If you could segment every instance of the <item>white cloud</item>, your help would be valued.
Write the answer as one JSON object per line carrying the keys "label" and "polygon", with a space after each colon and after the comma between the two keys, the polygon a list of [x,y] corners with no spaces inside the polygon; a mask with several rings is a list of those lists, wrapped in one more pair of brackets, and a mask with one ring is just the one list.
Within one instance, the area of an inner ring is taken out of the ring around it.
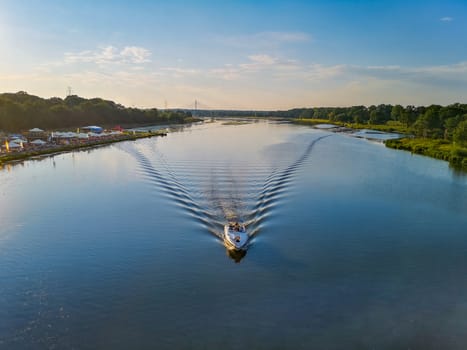
{"label": "white cloud", "polygon": [[207,74],[215,78],[226,80],[248,79],[251,75],[256,73],[267,72],[271,74],[276,74],[280,72],[294,71],[299,68],[298,62],[290,59],[283,59],[265,54],[255,54],[247,57],[249,61],[237,64],[226,64],[222,67],[213,68],[208,70]]}
{"label": "white cloud", "polygon": [[96,50],[87,50],[79,52],[69,52],[65,53],[65,63],[85,63],[104,64],[115,63],[119,64],[128,63],[138,64],[150,62],[151,51],[142,47],[132,46],[127,46],[120,49],[113,46],[107,46]]}
{"label": "white cloud", "polygon": [[160,75],[166,77],[166,79],[174,79],[186,81],[189,79],[192,79],[202,72],[201,70],[192,68],[172,67],[162,67],[162,68],[155,69]]}
{"label": "white cloud", "polygon": [[346,65],[332,65],[328,66],[320,64],[312,64],[307,67],[302,68],[304,73],[300,72],[304,79],[311,81],[320,82],[344,76],[346,71],[347,67]]}
{"label": "white cloud", "polygon": [[303,32],[259,32],[261,33],[254,34],[253,37],[254,38],[266,41],[273,41],[281,43],[305,42],[310,40],[311,36]]}
{"label": "white cloud", "polygon": [[450,74],[455,75],[462,79],[467,79],[467,61],[466,61],[455,64],[447,65],[429,66],[421,68],[421,72],[422,71],[438,74]]}
{"label": "white cloud", "polygon": [[454,20],[454,18],[447,16],[440,18],[440,21],[446,22],[450,22]]}
{"label": "white cloud", "polygon": [[311,40],[311,36],[309,34],[302,32],[280,32],[271,31],[267,32],[262,32],[250,34],[234,36],[219,36],[215,38],[218,43],[225,45],[240,48],[253,48],[257,49],[274,48],[286,44],[294,44],[307,42]]}
{"label": "white cloud", "polygon": [[252,55],[248,56],[249,62],[240,64],[238,67],[241,69],[248,70],[256,70],[265,68],[269,68],[272,66],[277,63],[278,59],[269,55],[263,54],[259,54],[255,55]]}
{"label": "white cloud", "polygon": [[266,65],[271,65],[277,62],[277,59],[268,55],[260,54],[258,55],[252,55],[248,56],[249,59],[255,63]]}
{"label": "white cloud", "polygon": [[[357,85],[362,95],[366,89],[366,96],[377,97],[377,92],[365,88],[365,84],[377,87],[386,95],[391,91],[390,86],[397,86],[397,91],[392,92],[393,97],[398,94],[404,101],[408,100],[407,96],[417,96],[418,100],[412,102],[422,101],[423,91],[433,90],[445,95],[447,91],[451,91],[453,97],[461,93],[465,95],[467,83],[467,62],[448,65],[404,67],[398,65],[366,66],[342,64],[333,65],[301,63],[296,61],[280,59],[267,55],[251,55],[248,62],[234,65],[230,64],[217,68],[208,70],[203,76],[211,77],[215,81],[229,81],[237,86],[254,86],[259,90],[268,89],[272,86],[284,86],[282,94],[286,95],[299,88],[309,91],[332,91],[327,89],[333,88],[342,90],[346,86],[345,91],[355,91]],[[349,101],[358,95],[353,94],[342,101]],[[406,91],[404,96],[400,91]],[[369,97],[366,102],[372,102]],[[392,100],[397,102],[397,98]]]}
{"label": "white cloud", "polygon": [[216,68],[209,70],[209,74],[214,77],[229,81],[235,80],[241,77],[240,75],[240,71],[237,67],[230,64],[227,64],[223,66],[225,67],[220,68]]}
{"label": "white cloud", "polygon": [[346,66],[345,70],[347,74],[359,75],[384,80],[412,82],[432,85],[461,84],[467,84],[467,61],[449,65],[425,66],[411,67],[389,66],[370,66],[366,67],[362,66]]}
{"label": "white cloud", "polygon": [[177,76],[178,77],[182,77],[188,75],[194,75],[199,73],[201,71],[198,69],[189,68],[171,67],[164,67],[166,68],[161,68],[161,71],[165,71]]}
{"label": "white cloud", "polygon": [[[324,64],[317,62],[302,62],[285,57],[268,54],[263,51],[244,56],[239,62],[201,68],[188,66],[145,64],[149,59],[150,52],[142,48],[129,46],[121,48],[109,46],[98,49],[66,54],[66,63],[37,66],[35,70],[15,74],[0,67],[0,88],[6,91],[24,90],[44,95],[40,91],[49,91],[51,96],[64,94],[66,86],[72,86],[77,93],[84,96],[106,96],[119,102],[145,106],[163,105],[166,97],[171,106],[183,106],[196,97],[212,107],[279,109],[303,105],[350,105],[354,104],[395,103],[410,104],[450,103],[463,100],[467,91],[467,61],[454,64],[422,66],[377,65]],[[163,96],[154,102],[154,97]]]}
{"label": "white cloud", "polygon": [[149,57],[151,56],[151,52],[148,50],[142,47],[131,46],[127,46],[122,49],[120,53],[121,56],[129,60],[130,62],[135,63],[141,63],[150,62]]}

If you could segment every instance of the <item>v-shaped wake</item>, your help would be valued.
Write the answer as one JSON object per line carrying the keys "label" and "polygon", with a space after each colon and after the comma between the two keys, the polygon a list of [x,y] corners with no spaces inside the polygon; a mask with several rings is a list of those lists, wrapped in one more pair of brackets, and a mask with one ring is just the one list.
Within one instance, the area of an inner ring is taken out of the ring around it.
{"label": "v-shaped wake", "polygon": [[188,215],[198,222],[210,233],[222,240],[225,223],[236,221],[241,222],[246,226],[250,241],[261,230],[262,224],[276,205],[280,196],[286,192],[298,171],[309,158],[314,146],[320,141],[332,135],[324,135],[311,141],[297,158],[285,166],[241,163],[235,164],[225,161],[203,161],[198,163],[194,160],[169,162],[161,152],[153,145],[149,147],[137,147],[133,144],[125,144],[122,148],[136,159],[139,167],[139,171],[149,184],[157,187]]}

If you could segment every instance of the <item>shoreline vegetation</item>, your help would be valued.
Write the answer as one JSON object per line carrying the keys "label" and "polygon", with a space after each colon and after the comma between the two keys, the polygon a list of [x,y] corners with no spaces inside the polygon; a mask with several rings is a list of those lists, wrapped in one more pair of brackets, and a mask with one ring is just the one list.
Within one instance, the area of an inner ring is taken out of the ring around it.
{"label": "shoreline vegetation", "polygon": [[[87,99],[72,94],[64,99],[56,97],[45,99],[22,92],[0,94],[0,142],[7,133],[16,133],[39,126],[49,130],[61,130],[80,127],[84,125],[99,125],[109,128],[113,125],[137,127],[148,125],[164,125],[193,123],[203,118],[240,118],[288,120],[294,123],[311,125],[318,124],[332,124],[353,129],[370,129],[407,135],[405,138],[386,140],[385,145],[390,148],[399,149],[448,161],[455,168],[467,171],[467,104],[456,103],[446,106],[437,105],[423,106],[407,106],[383,104],[368,106],[299,108],[282,111],[243,111],[221,110],[196,110],[196,119],[189,109],[160,110],[153,108],[147,109],[129,108],[112,101],[97,98]],[[239,121],[226,121],[232,125],[239,125]]]}
{"label": "shoreline vegetation", "polygon": [[[64,99],[56,97],[46,99],[22,92],[0,94],[0,167],[7,163],[77,150],[97,147],[117,142],[157,136],[166,136],[166,131],[151,131],[150,127],[190,124],[202,120],[194,117],[190,111],[129,108],[111,101],[98,98],[87,99],[74,95],[68,96]],[[119,131],[97,135],[92,133],[81,133],[77,132],[67,138],[61,139],[53,136],[71,129],[97,129],[102,130],[106,129]],[[132,128],[147,129],[135,131],[127,129]],[[16,148],[10,150],[16,140]],[[85,127],[85,125],[95,125],[92,127]],[[45,131],[36,127],[42,128],[50,131]]]}
{"label": "shoreline vegetation", "polygon": [[397,140],[390,140],[385,143],[387,147],[405,150],[415,153],[449,161],[450,165],[455,168],[467,171],[467,104],[455,103],[445,106],[438,105],[420,106],[406,105],[408,106],[384,104],[367,106],[360,105],[347,107],[329,107],[297,108],[280,111],[236,111],[222,110],[218,111],[198,110],[197,115],[201,117],[211,117],[215,114],[216,118],[226,117],[249,118],[247,117],[289,120],[294,123],[311,125],[316,124],[331,124],[354,129],[371,129],[384,132],[391,132],[406,135],[408,137]]}
{"label": "shoreline vegetation", "polygon": [[442,160],[448,161],[451,167],[458,170],[467,171],[467,148],[463,147],[460,147],[445,140],[439,139],[415,138],[400,138],[402,139],[388,140],[384,143],[387,147],[395,149],[408,151],[412,153],[423,155]]}
{"label": "shoreline vegetation", "polygon": [[155,108],[144,109],[124,106],[115,102],[98,98],[87,99],[74,95],[70,95],[63,99],[56,97],[46,99],[23,92],[15,93],[0,93],[0,131],[11,133],[17,133],[37,127],[46,130],[56,130],[75,129],[87,125],[98,125],[108,128],[117,125],[128,127],[133,127],[145,125],[182,124],[192,122],[193,117],[191,111],[185,110],[159,110]]}
{"label": "shoreline vegetation", "polygon": [[222,125],[231,126],[240,125],[244,125],[249,124],[249,122],[243,121],[235,121],[231,120],[233,121],[227,121],[222,123]]}
{"label": "shoreline vegetation", "polygon": [[365,129],[370,129],[390,133],[398,133],[405,136],[395,139],[391,139],[383,141],[386,147],[395,149],[408,151],[417,154],[431,157],[449,162],[450,166],[458,170],[467,171],[467,147],[463,147],[453,142],[446,139],[436,138],[420,137],[414,136],[414,130],[400,123],[390,121],[386,124],[371,124],[353,123],[334,121],[327,119],[301,118],[303,119],[294,119],[293,123],[297,124],[308,125],[331,124],[354,130]]}

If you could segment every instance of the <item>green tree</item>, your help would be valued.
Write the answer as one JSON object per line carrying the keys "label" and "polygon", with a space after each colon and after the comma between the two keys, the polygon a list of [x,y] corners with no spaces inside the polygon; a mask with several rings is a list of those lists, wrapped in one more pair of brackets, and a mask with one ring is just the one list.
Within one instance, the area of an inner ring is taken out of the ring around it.
{"label": "green tree", "polygon": [[408,128],[416,119],[416,110],[414,106],[410,105],[408,105],[405,109],[400,117],[400,122],[404,123]]}
{"label": "green tree", "polygon": [[460,122],[460,118],[458,117],[453,117],[446,119],[444,122],[444,127],[445,129],[444,134],[444,138],[448,140],[452,140],[453,135],[454,131],[459,123]]}
{"label": "green tree", "polygon": [[454,131],[453,136],[453,140],[458,144],[463,146],[467,146],[467,120],[460,122]]}
{"label": "green tree", "polygon": [[313,109],[308,108],[304,108],[299,115],[299,119],[309,119],[313,118],[314,113]]}
{"label": "green tree", "polygon": [[364,106],[354,106],[350,108],[349,114],[353,121],[354,122],[363,124],[368,122],[370,117],[369,114],[368,109]]}
{"label": "green tree", "polygon": [[8,93],[0,94],[0,130],[16,132],[34,127],[39,127],[43,129],[51,129],[72,128],[94,124],[106,126],[112,126],[116,124],[157,124],[171,122],[183,123],[190,115],[182,111],[172,111],[161,115],[157,109],[147,109],[127,108],[112,101],[105,100],[100,98],[86,99],[75,95],[69,96],[63,100],[57,97],[45,99],[22,92],[17,93]]}
{"label": "green tree", "polygon": [[442,137],[444,133],[442,129],[441,122],[439,116],[439,111],[442,106],[432,105],[425,110],[425,113],[419,116],[415,124],[415,127],[419,135],[425,137]]}
{"label": "green tree", "polygon": [[391,112],[391,119],[397,121],[401,122],[403,118],[404,108],[400,105],[396,105],[392,107]]}

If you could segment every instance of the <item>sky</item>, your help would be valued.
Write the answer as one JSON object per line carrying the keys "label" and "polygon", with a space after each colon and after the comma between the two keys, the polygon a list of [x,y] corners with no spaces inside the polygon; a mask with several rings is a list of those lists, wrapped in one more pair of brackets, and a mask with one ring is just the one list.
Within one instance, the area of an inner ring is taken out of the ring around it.
{"label": "sky", "polygon": [[196,99],[199,108],[214,109],[273,110],[303,107],[368,105],[385,103],[411,105],[467,103],[467,1],[353,0],[259,1],[189,1],[60,0],[0,0],[0,92],[24,91],[43,97],[66,97],[69,86],[73,94],[85,97],[102,97],[125,105],[146,108],[193,108]]}

